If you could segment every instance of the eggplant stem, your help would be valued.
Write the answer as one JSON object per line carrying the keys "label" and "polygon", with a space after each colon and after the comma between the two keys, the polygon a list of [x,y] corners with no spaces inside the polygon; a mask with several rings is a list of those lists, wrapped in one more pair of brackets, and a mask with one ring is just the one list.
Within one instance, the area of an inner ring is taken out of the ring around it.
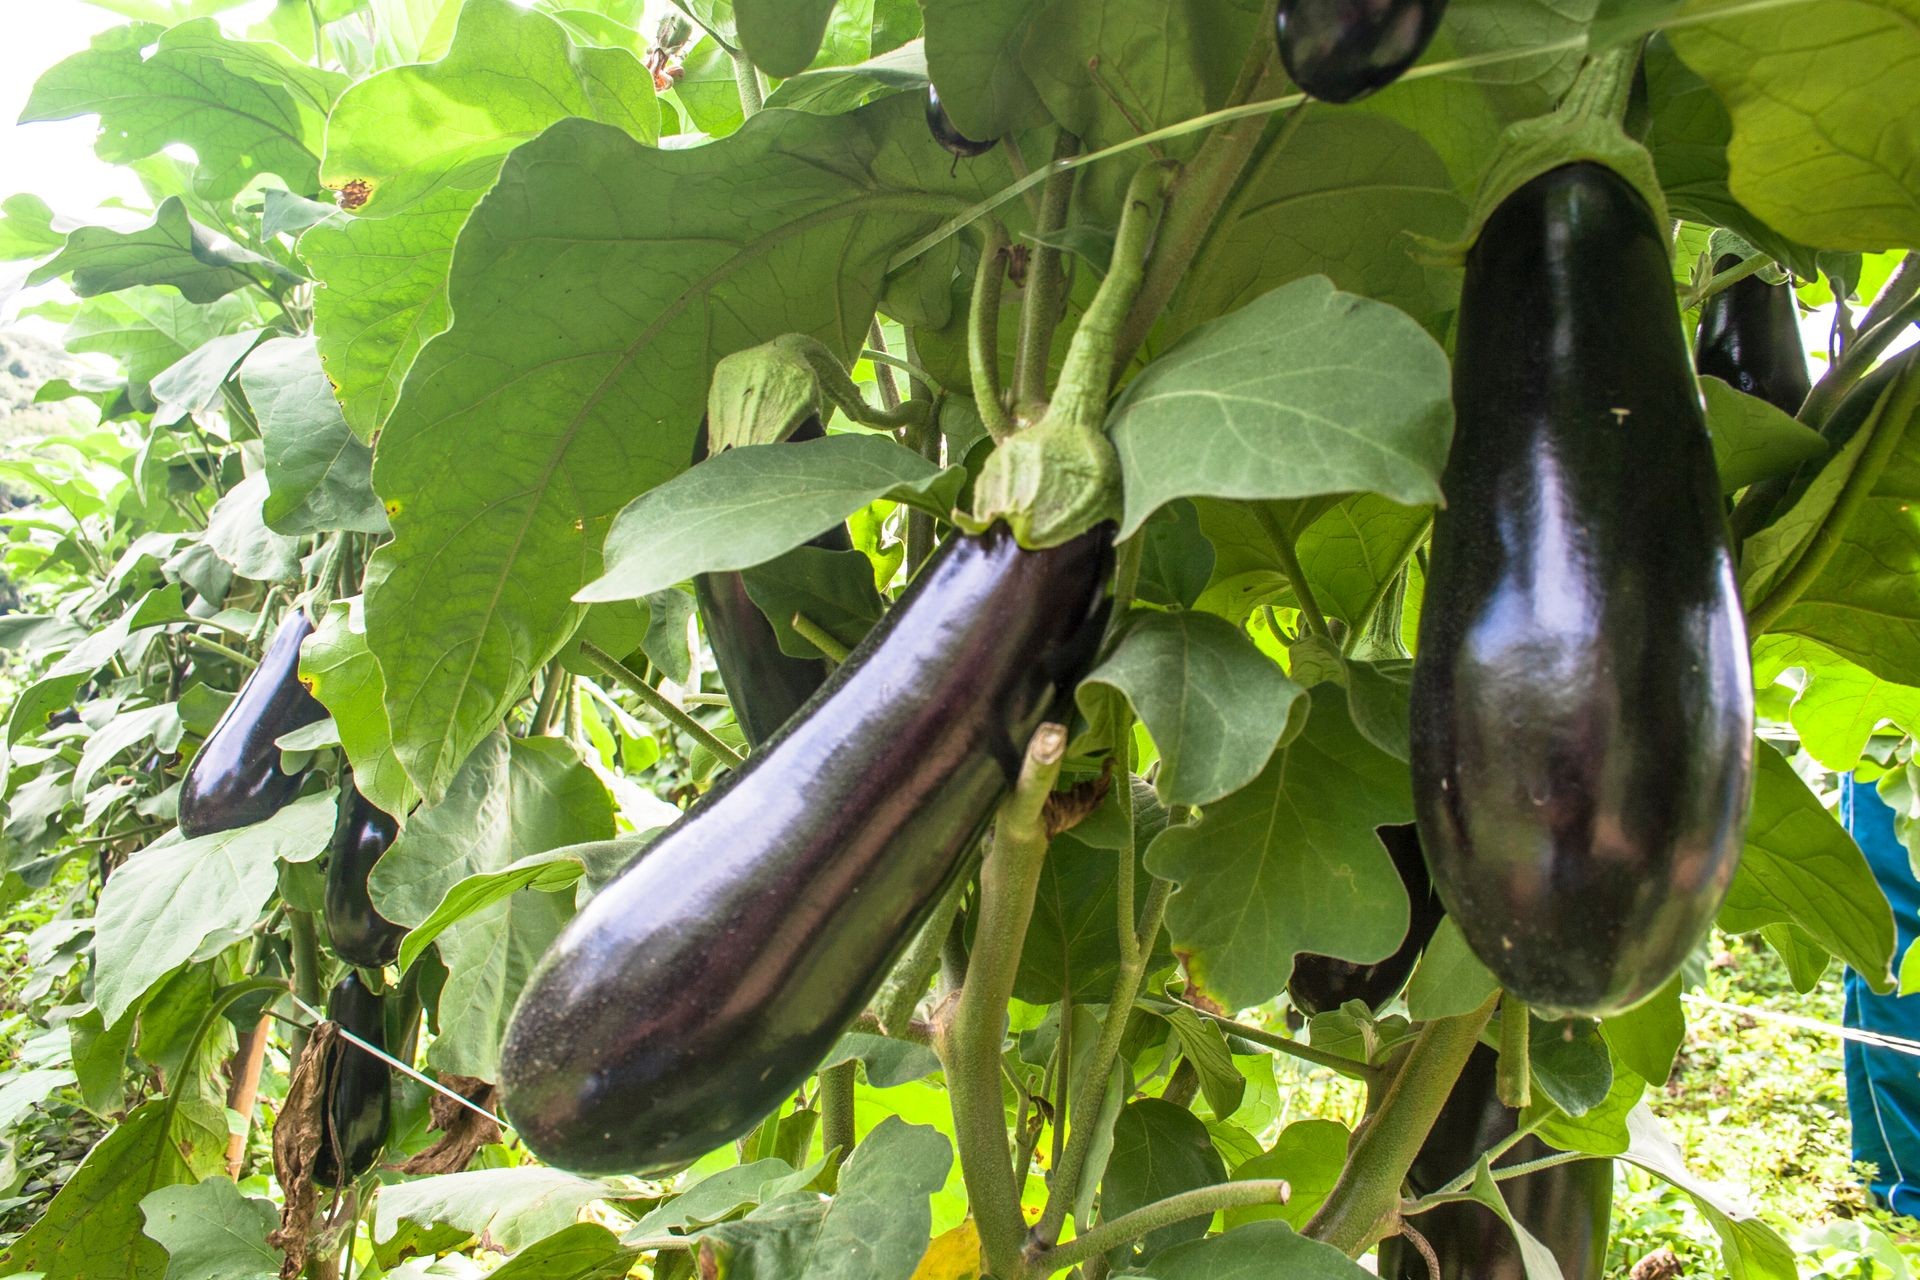
{"label": "eggplant stem", "polygon": [[983,424],[996,444],[1006,439],[1014,429],[1004,400],[999,375],[998,321],[1007,262],[1008,237],[1004,227],[997,219],[988,219],[983,225],[980,256],[970,303],[968,338],[972,392]]}
{"label": "eggplant stem", "polygon": [[[891,411],[898,409],[901,402],[901,396],[889,362],[884,359],[873,361],[876,385],[884,409]],[[880,319],[877,313],[870,323],[868,340],[870,348],[874,353],[884,357],[888,354]]]}
{"label": "eggplant stem", "polygon": [[1530,1015],[1526,1004],[1509,992],[1502,995],[1499,1052],[1496,1074],[1496,1095],[1503,1105],[1516,1110],[1524,1109],[1531,1104],[1530,1048]]}
{"label": "eggplant stem", "polygon": [[621,684],[657,713],[705,747],[730,769],[738,769],[745,763],[744,758],[716,736],[709,729],[673,703],[623,662],[590,642],[582,641],[580,651],[587,661],[606,676]]}
{"label": "eggplant stem", "polygon": [[1267,503],[1254,503],[1251,508],[1267,533],[1277,560],[1308,628],[1314,635],[1331,643],[1333,639],[1328,622],[1312,591],[1303,567],[1298,558],[1294,542]]}
{"label": "eggplant stem", "polygon": [[856,1142],[855,1115],[855,1062],[847,1061],[819,1072],[822,1143],[822,1152],[840,1151],[842,1161],[853,1152]]}
{"label": "eggplant stem", "polygon": [[836,667],[846,661],[850,651],[819,624],[800,612],[795,612],[790,619],[790,627]]}
{"label": "eggplant stem", "polygon": [[1290,1183],[1278,1179],[1238,1181],[1211,1185],[1176,1194],[1097,1225],[1066,1244],[1050,1247],[1030,1247],[1026,1260],[1046,1275],[1078,1264],[1165,1227],[1227,1209],[1284,1203],[1291,1197]]}
{"label": "eggplant stem", "polygon": [[1048,242],[1064,227],[1077,175],[1066,163],[1078,152],[1079,140],[1064,130],[1057,138],[1041,195],[1040,208],[1035,221],[1034,246],[1020,318],[1020,328],[1014,374],[1013,401],[1020,412],[1038,416],[1038,407],[1045,400],[1045,382],[1053,334],[1064,306],[1065,272],[1059,249]]}

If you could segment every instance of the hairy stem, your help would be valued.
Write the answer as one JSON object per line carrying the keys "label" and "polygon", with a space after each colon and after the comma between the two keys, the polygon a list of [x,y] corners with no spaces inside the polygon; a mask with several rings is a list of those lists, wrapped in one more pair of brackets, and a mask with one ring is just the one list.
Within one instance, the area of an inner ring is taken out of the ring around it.
{"label": "hairy stem", "polygon": [[1530,1018],[1527,1005],[1508,991],[1502,996],[1498,1062],[1496,1069],[1496,1095],[1503,1105],[1516,1110],[1525,1109],[1531,1103],[1530,1047]]}
{"label": "hairy stem", "polygon": [[830,662],[836,666],[845,662],[850,652],[847,646],[840,642],[816,622],[803,613],[795,612],[789,620],[792,628]]}
{"label": "hairy stem", "polygon": [[[318,933],[313,912],[289,908],[288,919],[290,932],[293,991],[297,998],[311,1006],[318,1006],[323,998],[320,969],[321,961]],[[290,1063],[297,1063],[306,1045],[308,1034],[306,1028],[297,1028],[290,1035]]]}
{"label": "hairy stem", "polygon": [[942,948],[962,905],[970,877],[962,875],[948,888],[910,947],[887,980],[874,1004],[883,1033],[894,1038],[906,1038],[913,1014],[940,968]]}
{"label": "hairy stem", "polygon": [[1029,1249],[1029,1259],[1047,1274],[1073,1266],[1170,1225],[1228,1209],[1285,1203],[1292,1192],[1285,1180],[1249,1180],[1210,1185],[1174,1195],[1099,1224],[1063,1246]]}
{"label": "hairy stem", "polygon": [[997,444],[1012,433],[1013,423],[1005,405],[999,375],[998,323],[1003,284],[1006,272],[1007,236],[1004,226],[990,218],[984,223],[980,255],[970,306],[968,341],[972,390],[978,412],[990,436]]}
{"label": "hairy stem", "polygon": [[[873,361],[876,385],[884,408],[889,411],[897,409],[901,402],[901,396],[889,362],[883,359]],[[884,357],[888,354],[885,339],[879,316],[876,314],[870,324],[868,343],[871,349],[877,354]]]}
{"label": "hairy stem", "polygon": [[1365,1081],[1379,1075],[1379,1071],[1370,1064],[1294,1040],[1280,1034],[1207,1011],[1185,1001],[1145,999],[1140,1002],[1141,1006],[1157,1013],[1176,1008],[1184,1008],[1226,1032],[1263,1047],[1336,1072],[1357,1080]]}
{"label": "hairy stem", "polygon": [[739,769],[745,759],[717,737],[705,726],[670,701],[629,666],[592,643],[581,641],[581,652],[591,665],[632,692],[657,713],[707,748],[722,764],[731,769]]}
{"label": "hairy stem", "polygon": [[828,1152],[839,1149],[843,1158],[852,1153],[856,1142],[855,1115],[855,1062],[848,1061],[819,1072],[822,1142],[822,1150]]}
{"label": "hairy stem", "polygon": [[1269,504],[1258,501],[1250,505],[1268,536],[1273,550],[1309,630],[1321,640],[1332,641],[1330,627],[1311,589],[1303,567],[1299,561],[1292,537],[1288,534]]}
{"label": "hairy stem", "polygon": [[1356,1257],[1377,1239],[1397,1209],[1401,1184],[1498,1002],[1497,992],[1470,1014],[1427,1022],[1365,1128],[1357,1136],[1335,1188],[1302,1233]]}
{"label": "hairy stem", "polygon": [[527,731],[529,737],[539,737],[548,733],[561,706],[561,693],[571,685],[571,676],[557,658],[548,664],[545,674],[545,681]]}
{"label": "hairy stem", "polygon": [[1054,330],[1059,320],[1065,300],[1065,271],[1060,249],[1049,243],[1064,226],[1078,172],[1058,165],[1078,152],[1078,139],[1063,130],[1056,140],[1051,170],[1044,182],[1020,320],[1020,330],[1014,377],[1014,404],[1023,415],[1036,416],[1046,397],[1045,381]]}
{"label": "hairy stem", "polygon": [[978,924],[964,982],[949,1017],[937,1021],[935,1043],[945,1068],[965,1184],[989,1269],[998,1277],[1020,1275],[1024,1228],[1013,1170],[1001,1092],[1002,1047],[1006,1030],[1006,1014],[1049,840],[1042,813],[1065,754],[1066,728],[1049,722],[1034,733],[1016,787],[997,812],[994,833],[982,867]]}
{"label": "hairy stem", "polygon": [[764,98],[757,71],[748,56],[741,50],[730,50],[738,93],[743,117],[750,118],[763,108]]}

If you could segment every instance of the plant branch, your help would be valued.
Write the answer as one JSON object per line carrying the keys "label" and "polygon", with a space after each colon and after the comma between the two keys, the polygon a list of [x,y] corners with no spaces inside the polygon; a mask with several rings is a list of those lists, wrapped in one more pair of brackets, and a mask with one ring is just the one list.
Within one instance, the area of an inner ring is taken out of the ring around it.
{"label": "plant branch", "polygon": [[[317,929],[313,913],[305,910],[291,909],[287,912],[290,932],[293,991],[296,997],[310,1006],[318,1004],[321,999],[320,950]],[[300,1027],[291,1033],[289,1063],[296,1063],[304,1050],[309,1033],[306,1028]]]}
{"label": "plant branch", "polygon": [[819,624],[801,612],[794,612],[789,621],[791,627],[833,665],[837,666],[845,662],[850,651]]}
{"label": "plant branch", "polygon": [[743,117],[750,118],[763,108],[764,98],[757,71],[744,51],[738,50],[729,50]]}
{"label": "plant branch", "polygon": [[1790,569],[1761,600],[1747,611],[1748,630],[1753,637],[1765,634],[1810,586],[1831,559],[1852,519],[1873,491],[1905,432],[1905,425],[1920,407],[1920,363],[1909,363],[1883,394],[1862,429],[1870,434],[1864,450],[1836,500]]}
{"label": "plant branch", "polygon": [[983,225],[982,242],[970,306],[968,342],[972,390],[978,412],[990,436],[997,444],[1007,438],[1014,428],[1004,400],[999,375],[998,321],[1007,262],[1007,235],[1003,224],[990,218]]}
{"label": "plant branch", "polygon": [[1509,992],[1502,995],[1498,1062],[1496,1070],[1496,1096],[1503,1105],[1516,1110],[1524,1109],[1531,1104],[1530,1042],[1530,1017],[1527,1005]]}
{"label": "plant branch", "polygon": [[1400,1186],[1500,998],[1495,992],[1473,1013],[1426,1023],[1377,1109],[1353,1142],[1347,1162],[1332,1192],[1302,1233],[1356,1257],[1377,1239],[1398,1208]]}
{"label": "plant branch", "polygon": [[1027,1259],[1047,1275],[1078,1264],[1165,1227],[1193,1218],[1229,1209],[1286,1203],[1292,1190],[1285,1180],[1249,1180],[1216,1184],[1180,1193],[1101,1223],[1072,1241],[1050,1248],[1030,1247]]}
{"label": "plant branch", "polygon": [[1298,1041],[1268,1030],[1213,1013],[1187,1002],[1169,999],[1142,999],[1139,1006],[1158,1013],[1174,1008],[1183,1008],[1231,1034],[1263,1047],[1336,1072],[1353,1079],[1364,1081],[1378,1077],[1381,1070],[1370,1064]]}
{"label": "plant branch", "polygon": [[1861,317],[1860,326],[1861,330],[1872,330],[1891,317],[1906,303],[1920,293],[1920,253],[1909,253],[1890,277],[1879,294]]}
{"label": "plant branch", "polygon": [[1841,357],[1813,387],[1797,416],[1801,421],[1817,430],[1821,429],[1846,396],[1873,368],[1879,356],[1909,325],[1920,321],[1920,297],[1911,297],[1878,321],[1862,328]]}
{"label": "plant branch", "polygon": [[905,1038],[909,1032],[912,1016],[940,967],[942,948],[963,901],[970,876],[961,874],[945,892],[907,952],[887,980],[874,1004],[882,1033],[895,1038]]}
{"label": "plant branch", "polygon": [[[884,408],[889,411],[896,410],[901,402],[901,396],[889,362],[885,360],[873,360],[876,385]],[[876,313],[870,324],[868,339],[872,352],[885,357],[887,349],[879,317]]]}
{"label": "plant branch", "polygon": [[838,1148],[843,1158],[852,1153],[856,1143],[855,1114],[855,1062],[850,1060],[819,1072],[822,1142],[822,1152],[830,1152]]}
{"label": "plant branch", "polygon": [[544,683],[527,731],[529,737],[543,736],[549,732],[560,706],[560,692],[570,684],[571,678],[561,663],[556,659],[548,664]]}
{"label": "plant branch", "polygon": [[1022,308],[1014,377],[1013,398],[1016,412],[1030,420],[1039,416],[1039,408],[1046,400],[1046,375],[1053,334],[1064,304],[1065,272],[1060,250],[1050,243],[1064,226],[1078,174],[1062,164],[1078,151],[1078,138],[1064,130],[1056,140],[1053,156],[1042,191],[1041,205],[1032,237],[1033,249]]}
{"label": "plant branch", "polygon": [[1064,757],[1067,737],[1065,726],[1044,723],[1029,742],[1019,780],[996,814],[994,833],[982,866],[978,922],[965,979],[949,1016],[936,1017],[935,1044],[945,1068],[964,1180],[990,1271],[1011,1278],[1020,1274],[1024,1226],[1012,1166],[1001,1091],[1002,1046],[1006,1030],[1006,1014],[1048,844],[1043,811]]}
{"label": "plant branch", "polygon": [[738,769],[744,762],[744,758],[716,736],[705,726],[674,704],[626,664],[589,641],[581,641],[581,654],[597,669],[626,688],[657,713],[705,747],[730,769]]}
{"label": "plant branch", "polygon": [[1702,302],[1743,279],[1755,274],[1772,261],[1769,255],[1762,253],[1755,253],[1724,271],[1714,273],[1695,290],[1684,286],[1678,286],[1682,295],[1681,310],[1687,310],[1699,306]]}
{"label": "plant branch", "polygon": [[1329,625],[1315,598],[1295,549],[1294,543],[1268,503],[1256,502],[1250,505],[1267,534],[1283,574],[1286,578],[1308,628],[1316,636],[1331,643],[1332,637]]}
{"label": "plant branch", "polygon": [[189,644],[228,659],[241,666],[243,670],[251,670],[257,666],[257,660],[240,651],[189,631],[178,633]]}

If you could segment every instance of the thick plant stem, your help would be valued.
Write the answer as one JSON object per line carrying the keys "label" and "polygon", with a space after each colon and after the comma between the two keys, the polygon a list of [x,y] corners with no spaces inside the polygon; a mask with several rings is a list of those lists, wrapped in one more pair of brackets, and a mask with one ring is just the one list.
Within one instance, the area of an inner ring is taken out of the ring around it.
{"label": "thick plant stem", "polygon": [[1843,356],[1813,387],[1797,416],[1804,424],[1819,430],[1850,391],[1872,370],[1881,352],[1910,325],[1920,321],[1920,296],[1908,300],[1882,319],[1862,328]]}
{"label": "thick plant stem", "polygon": [[1100,1224],[1068,1243],[1052,1248],[1036,1248],[1029,1251],[1029,1260],[1039,1266],[1042,1274],[1050,1274],[1085,1261],[1162,1228],[1189,1219],[1229,1209],[1285,1203],[1292,1191],[1285,1180],[1248,1180],[1206,1186],[1171,1196]]}
{"label": "thick plant stem", "polygon": [[1146,999],[1140,1002],[1141,1006],[1155,1012],[1184,1008],[1226,1032],[1268,1049],[1328,1069],[1357,1080],[1368,1081],[1379,1074],[1375,1068],[1364,1062],[1306,1044],[1268,1030],[1215,1014],[1183,1001]]}
{"label": "thick plant stem", "polygon": [[883,1032],[892,1037],[905,1039],[914,1012],[940,968],[942,949],[961,907],[970,876],[959,876],[946,892],[906,953],[887,980],[874,1004]]}
{"label": "thick plant stem", "polygon": [[823,1151],[828,1152],[839,1149],[843,1158],[852,1153],[856,1141],[854,1105],[856,1063],[848,1061],[819,1072]]}
{"label": "thick plant stem", "polygon": [[1309,630],[1320,639],[1331,642],[1332,637],[1329,625],[1312,592],[1303,567],[1298,558],[1294,542],[1268,504],[1256,502],[1252,506],[1257,518],[1267,533],[1273,550]]}
{"label": "thick plant stem", "polygon": [[590,642],[582,641],[581,653],[594,667],[632,692],[657,713],[707,748],[727,767],[737,769],[744,763],[744,759],[703,725],[648,684],[640,675],[618,659]]}
{"label": "thick plant stem", "polygon": [[841,643],[816,622],[803,613],[795,612],[789,620],[793,629],[835,667],[845,662],[850,652],[847,646]]}
{"label": "thick plant stem", "polygon": [[997,444],[1013,432],[1013,423],[1004,402],[999,373],[998,321],[1007,262],[1007,237],[1005,229],[997,220],[988,219],[984,225],[980,257],[970,304],[968,335],[969,359],[972,390],[978,412],[989,434]]}
{"label": "thick plant stem", "polygon": [[548,733],[561,706],[561,692],[571,686],[571,676],[557,659],[547,665],[544,683],[527,731],[529,737],[543,736]]}
{"label": "thick plant stem", "polygon": [[[288,917],[291,940],[291,954],[294,994],[309,1006],[318,1007],[322,1000],[321,957],[316,923],[313,912],[289,908]],[[304,1050],[309,1034],[305,1028],[299,1026],[290,1035],[290,1063],[297,1063]]]}
{"label": "thick plant stem", "polygon": [[1357,1257],[1390,1227],[1405,1176],[1500,998],[1497,992],[1472,1013],[1426,1023],[1374,1114],[1354,1142],[1336,1186],[1302,1233]]}
{"label": "thick plant stem", "polygon": [[1021,1275],[1024,1231],[1001,1095],[1002,1047],[1006,1030],[1006,1014],[1049,840],[1042,814],[1064,757],[1067,735],[1064,725],[1042,724],[1028,745],[1024,765],[1013,792],[997,811],[993,837],[982,866],[978,922],[966,977],[948,1017],[936,1018],[935,1044],[945,1068],[963,1174],[989,1272],[1002,1278]]}
{"label": "thick plant stem", "polygon": [[1502,996],[1498,1063],[1496,1070],[1496,1094],[1502,1104],[1517,1110],[1527,1108],[1531,1101],[1530,1052],[1529,1040],[1531,1019],[1526,1004],[1509,992]]}
{"label": "thick plant stem", "polygon": [[[898,409],[901,402],[901,396],[891,367],[884,359],[873,361],[876,386],[884,409],[890,412]],[[888,355],[884,334],[879,317],[877,313],[870,324],[868,344],[873,351],[883,357]]]}
{"label": "thick plant stem", "polygon": [[1920,363],[1909,363],[1886,390],[1862,429],[1870,435],[1863,452],[1833,505],[1791,568],[1763,598],[1746,610],[1749,633],[1755,637],[1765,634],[1814,582],[1830,560],[1853,517],[1872,493],[1904,434],[1906,425],[1920,407]]}
{"label": "thick plant stem", "polygon": [[744,51],[733,49],[730,53],[743,117],[750,118],[764,106],[764,96],[755,67]]}
{"label": "thick plant stem", "polygon": [[[1078,171],[1056,169],[1045,179],[1021,316],[1014,379],[1014,405],[1023,414],[1036,414],[1046,398],[1045,382],[1052,340],[1065,300],[1065,269],[1060,249],[1048,243],[1064,227]],[[1076,154],[1079,140],[1063,131],[1056,141],[1052,162],[1056,164]]]}

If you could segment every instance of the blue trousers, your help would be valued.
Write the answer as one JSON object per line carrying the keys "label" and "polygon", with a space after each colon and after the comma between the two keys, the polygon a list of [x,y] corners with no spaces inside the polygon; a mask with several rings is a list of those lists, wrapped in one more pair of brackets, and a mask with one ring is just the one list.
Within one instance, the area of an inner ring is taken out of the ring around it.
{"label": "blue trousers", "polygon": [[[1879,1046],[1848,1040],[1843,1047],[1854,1159],[1877,1168],[1869,1186],[1877,1199],[1895,1212],[1920,1217],[1920,1058]],[[1864,853],[1893,910],[1898,935],[1896,965],[1920,931],[1920,880],[1916,880],[1908,852],[1894,833],[1894,811],[1881,800],[1874,786],[1849,776],[1842,783],[1840,818]],[[1849,969],[1844,976],[1845,1002],[1843,1020],[1846,1026],[1920,1041],[1920,996],[1875,995],[1858,975]]]}

